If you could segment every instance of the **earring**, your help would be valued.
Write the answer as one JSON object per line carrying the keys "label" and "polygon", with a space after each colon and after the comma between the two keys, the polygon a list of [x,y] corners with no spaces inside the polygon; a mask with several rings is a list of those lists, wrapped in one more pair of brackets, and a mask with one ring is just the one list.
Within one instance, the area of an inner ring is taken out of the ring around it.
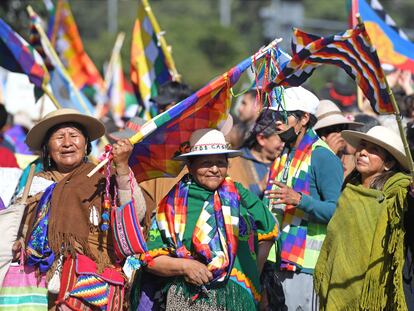
{"label": "earring", "polygon": [[49,169],[52,165],[51,164],[51,160],[50,155],[49,157],[48,155],[47,162]]}
{"label": "earring", "polygon": [[85,154],[83,158],[83,162],[86,163],[88,162],[88,156]]}

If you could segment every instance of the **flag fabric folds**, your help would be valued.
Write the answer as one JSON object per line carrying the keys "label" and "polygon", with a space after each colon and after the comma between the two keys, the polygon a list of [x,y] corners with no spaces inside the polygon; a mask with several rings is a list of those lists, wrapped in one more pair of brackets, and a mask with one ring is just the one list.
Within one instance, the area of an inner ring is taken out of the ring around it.
{"label": "flag fabric folds", "polygon": [[124,33],[119,33],[116,39],[108,65],[105,72],[105,83],[106,87],[105,102],[97,107],[97,115],[101,117],[110,113],[118,125],[122,128],[123,124],[122,119],[125,115],[126,97],[125,84],[125,77],[123,71],[121,56],[120,52],[124,41],[125,35]]}
{"label": "flag fabric folds", "polygon": [[47,82],[49,76],[40,55],[18,34],[11,29],[9,25],[0,18],[0,66],[10,71],[20,73],[26,74],[31,82],[38,88],[41,89]]}
{"label": "flag fabric folds", "polygon": [[77,110],[86,115],[93,115],[95,110],[93,106],[84,94],[78,90],[71,80],[68,74],[55,53],[53,51],[50,42],[48,42],[46,37],[42,38],[37,29],[42,27],[39,16],[33,12],[30,17],[31,19],[31,42],[39,53],[44,59],[49,68],[50,74],[49,88],[51,88],[53,94],[61,107],[66,108],[72,108]]}
{"label": "flag fabric folds", "polygon": [[397,26],[393,19],[387,14],[378,0],[371,0],[367,1],[363,0],[352,0],[351,13],[350,17],[355,25],[355,14],[359,13],[366,26],[367,31],[371,38],[373,45],[377,50],[380,61],[384,64],[389,64],[401,70],[410,70],[414,75],[414,43],[410,41],[405,33],[400,29]]}
{"label": "flag fabric folds", "polygon": [[320,37],[306,33],[297,29],[294,30],[294,37],[292,45],[293,56],[291,60],[278,75],[274,81],[267,86],[268,90],[276,85],[289,86],[297,86],[303,84],[312,74],[315,69],[321,65],[326,64],[331,64],[344,69],[357,83],[370,102],[373,109],[378,113],[393,113],[393,109],[390,97],[387,91],[385,78],[377,55],[364,28],[357,28],[348,30],[341,34],[327,37]]}
{"label": "flag fabric folds", "polygon": [[82,89],[86,87],[91,87],[97,91],[103,90],[104,85],[102,77],[94,64],[85,51],[83,45],[76,23],[67,0],[59,0],[55,10],[55,15],[50,17],[54,21],[53,28],[48,30],[50,37],[50,41],[57,52],[65,67],[77,88]]}
{"label": "flag fabric folds", "polygon": [[173,160],[174,157],[184,152],[188,151],[189,143],[189,138],[194,131],[201,128],[216,128],[226,120],[231,104],[230,88],[238,81],[241,75],[252,63],[250,57],[224,74],[220,76],[196,92],[186,99],[144,124],[138,133],[130,139],[131,143],[135,144],[132,154],[130,157],[129,164],[139,182],[150,179],[165,176],[176,176],[182,168],[183,162]]}
{"label": "flag fabric folds", "polygon": [[169,52],[164,50],[161,41],[162,34],[157,32],[158,24],[157,24],[147,0],[141,0],[138,10],[138,15],[133,30],[131,48],[131,56],[130,77],[139,103],[142,108],[142,116],[148,119],[157,114],[157,108],[149,99],[157,96],[159,86],[166,82],[174,79],[175,66],[172,59],[168,54]]}

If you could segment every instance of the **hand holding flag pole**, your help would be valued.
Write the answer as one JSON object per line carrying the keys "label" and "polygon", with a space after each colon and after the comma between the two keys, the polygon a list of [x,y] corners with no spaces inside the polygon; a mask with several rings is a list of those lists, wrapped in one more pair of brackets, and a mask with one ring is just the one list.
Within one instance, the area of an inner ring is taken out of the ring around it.
{"label": "hand holding flag pole", "polygon": [[[414,181],[414,166],[410,149],[408,143],[407,139],[402,123],[401,115],[399,107],[396,101],[393,93],[391,88],[388,83],[387,79],[385,78],[386,89],[389,96],[394,110],[394,114],[397,122],[400,135],[404,146],[405,154],[408,160],[410,173],[412,180],[412,184]],[[358,22],[357,26],[362,29],[366,28],[364,24],[359,13],[357,13],[356,16]],[[367,34],[367,39],[370,45],[372,46],[368,33]],[[381,66],[380,69],[385,77],[385,75]]]}

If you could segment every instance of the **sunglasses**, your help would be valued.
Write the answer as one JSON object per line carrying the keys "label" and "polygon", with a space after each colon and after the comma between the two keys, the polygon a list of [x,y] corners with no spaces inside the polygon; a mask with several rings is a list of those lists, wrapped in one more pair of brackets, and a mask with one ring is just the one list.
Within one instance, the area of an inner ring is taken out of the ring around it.
{"label": "sunglasses", "polygon": [[295,112],[289,111],[288,112],[284,111],[276,111],[278,112],[274,112],[272,116],[273,116],[273,121],[275,122],[280,121],[286,124],[288,123],[288,119],[291,115],[292,116],[297,119],[299,119],[299,117]]}

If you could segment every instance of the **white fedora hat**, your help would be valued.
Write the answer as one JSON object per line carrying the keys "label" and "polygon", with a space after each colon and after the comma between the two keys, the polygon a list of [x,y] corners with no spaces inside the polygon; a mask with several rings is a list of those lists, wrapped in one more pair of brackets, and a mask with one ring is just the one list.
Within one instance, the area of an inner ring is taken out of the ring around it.
{"label": "white fedora hat", "polygon": [[363,124],[358,122],[354,122],[344,117],[341,111],[333,101],[329,100],[321,100],[318,107],[316,112],[316,116],[318,120],[313,129],[316,130],[327,127],[335,125],[345,124],[349,126],[349,129],[353,129],[363,125]]}
{"label": "white fedora hat", "polygon": [[207,128],[203,129],[200,129],[193,132],[190,138],[190,152],[179,155],[174,158],[176,160],[184,160],[188,157],[193,156],[209,155],[220,154],[227,154],[228,157],[234,157],[238,156],[242,154],[242,152],[238,150],[233,150],[229,149],[229,144],[225,140],[223,133],[216,129]]}
{"label": "white fedora hat", "polygon": [[275,111],[301,111],[310,113],[314,115],[316,114],[316,111],[319,104],[319,100],[316,95],[311,92],[300,86],[298,87],[291,87],[284,90],[282,104],[275,107],[271,107],[269,108]]}
{"label": "white fedora hat", "polygon": [[409,161],[406,156],[402,140],[400,136],[395,132],[383,126],[375,126],[370,129],[367,133],[357,132],[358,131],[345,130],[341,132],[341,136],[351,145],[356,148],[362,140],[367,141],[379,146],[389,152],[399,163],[402,167],[408,170],[409,168]]}
{"label": "white fedora hat", "polygon": [[31,129],[28,133],[26,137],[26,144],[33,150],[40,150],[42,146],[42,143],[48,131],[53,127],[59,124],[66,123],[78,123],[84,127],[91,141],[99,138],[105,134],[105,127],[101,121],[91,116],[83,115],[78,111],[74,109],[65,108],[61,108],[56,110],[49,113]]}

